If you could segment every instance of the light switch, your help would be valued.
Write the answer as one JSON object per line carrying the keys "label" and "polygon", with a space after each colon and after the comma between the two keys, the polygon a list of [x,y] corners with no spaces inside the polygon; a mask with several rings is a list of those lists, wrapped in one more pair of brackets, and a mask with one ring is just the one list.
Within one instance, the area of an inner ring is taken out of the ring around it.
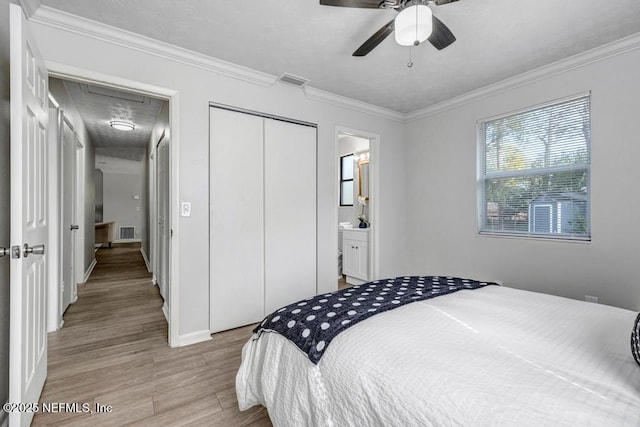
{"label": "light switch", "polygon": [[182,202],[181,205],[181,216],[186,217],[190,217],[191,215],[191,203],[189,202]]}

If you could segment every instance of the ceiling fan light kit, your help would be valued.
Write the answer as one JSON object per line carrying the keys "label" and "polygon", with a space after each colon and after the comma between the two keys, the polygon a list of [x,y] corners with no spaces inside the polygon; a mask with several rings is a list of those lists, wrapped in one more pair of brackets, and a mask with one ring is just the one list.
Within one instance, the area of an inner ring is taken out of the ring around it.
{"label": "ceiling fan light kit", "polygon": [[416,46],[427,40],[437,49],[442,50],[457,40],[448,27],[433,14],[429,4],[439,6],[458,1],[458,0],[335,0],[319,0],[320,5],[328,6],[371,9],[386,9],[398,12],[397,16],[382,27],[361,45],[352,55],[358,57],[365,56],[387,38],[390,34],[395,32],[395,38],[397,43],[403,46]]}
{"label": "ceiling fan light kit", "polygon": [[433,26],[432,23],[432,12],[430,8],[423,4],[419,4],[407,7],[400,12],[395,19],[394,23],[395,29],[394,33],[396,42],[400,45],[405,46],[416,46],[428,39],[431,34]]}

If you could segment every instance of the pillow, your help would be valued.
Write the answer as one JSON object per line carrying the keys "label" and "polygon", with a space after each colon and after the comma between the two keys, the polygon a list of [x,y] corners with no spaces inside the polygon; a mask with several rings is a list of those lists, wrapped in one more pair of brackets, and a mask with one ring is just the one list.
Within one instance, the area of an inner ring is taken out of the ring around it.
{"label": "pillow", "polygon": [[631,347],[632,353],[637,364],[640,366],[640,312],[635,321],[631,336]]}

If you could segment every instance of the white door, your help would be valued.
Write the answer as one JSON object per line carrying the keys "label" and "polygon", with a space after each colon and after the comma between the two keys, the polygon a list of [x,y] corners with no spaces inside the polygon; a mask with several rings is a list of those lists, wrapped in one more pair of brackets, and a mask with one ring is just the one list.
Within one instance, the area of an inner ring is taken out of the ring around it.
{"label": "white door", "polygon": [[264,198],[265,248],[265,315],[287,304],[316,295],[316,228],[317,220],[316,197],[316,128],[282,121],[267,119],[265,123],[264,154]]}
{"label": "white door", "polygon": [[62,211],[62,228],[61,232],[62,246],[62,277],[61,302],[60,313],[63,314],[74,298],[74,284],[75,272],[74,268],[75,260],[75,241],[74,236],[75,232],[74,215],[75,201],[74,193],[76,151],[74,133],[65,119],[62,125],[63,126],[62,137]]}
{"label": "white door", "polygon": [[263,118],[216,108],[210,108],[210,325],[211,332],[217,332],[260,321],[264,315],[264,240],[263,207]]}
{"label": "white door", "polygon": [[152,280],[154,284],[158,285],[157,276],[157,267],[158,263],[157,258],[157,251],[156,247],[157,243],[157,234],[158,230],[157,223],[157,185],[156,160],[156,148],[154,147],[149,154],[148,163],[149,167],[148,172],[148,183],[149,223],[149,234],[150,238],[149,251],[149,267],[153,275]]}
{"label": "white door", "polygon": [[[21,8],[11,3],[10,11],[11,133],[11,245],[20,248],[19,257],[12,257],[10,271],[10,312],[9,401],[15,403],[25,403],[38,402],[47,373],[46,298],[46,253],[35,254],[48,248],[47,179],[47,140],[48,102],[47,71],[31,35]],[[9,418],[11,426],[27,426],[30,422],[34,413],[11,412]]]}
{"label": "white door", "polygon": [[[75,171],[73,194],[74,203],[73,212],[73,219],[74,229],[72,235],[74,250],[74,274],[71,289],[71,302],[77,301],[77,283],[85,283],[85,270],[88,266],[85,263],[85,249],[89,249],[85,245],[85,234],[87,231],[87,225],[84,220],[85,214],[85,196],[86,192],[85,185],[86,180],[85,167],[85,154],[84,147],[79,138],[78,134],[74,129],[73,136],[75,148],[74,173]],[[89,224],[91,227],[91,233],[95,233],[93,224]],[[94,248],[94,242],[90,249],[93,254]],[[92,204],[91,208],[93,211],[94,207]]]}
{"label": "white door", "polygon": [[169,258],[170,231],[169,210],[169,151],[168,140],[164,135],[157,145],[157,200],[158,230],[158,256],[157,281],[160,293],[166,302],[168,299],[168,284],[169,276],[168,272]]}

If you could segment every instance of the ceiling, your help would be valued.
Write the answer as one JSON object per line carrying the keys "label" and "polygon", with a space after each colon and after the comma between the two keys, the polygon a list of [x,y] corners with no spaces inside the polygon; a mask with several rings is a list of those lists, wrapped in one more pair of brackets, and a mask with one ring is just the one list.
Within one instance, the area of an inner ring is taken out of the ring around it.
{"label": "ceiling", "polygon": [[[279,75],[285,72],[310,79],[310,86],[400,112],[412,112],[504,79],[640,32],[640,0],[617,0],[610,2],[591,0],[464,0],[441,6],[431,6],[435,15],[448,26],[457,38],[456,42],[440,52],[427,43],[412,49],[396,45],[392,35],[365,57],[352,57],[351,53],[397,13],[389,10],[361,9],[321,6],[318,0],[246,0],[222,1],[200,0],[179,1],[171,0],[41,0],[42,4],[270,74]],[[413,67],[406,67],[411,49]]]}
{"label": "ceiling", "polygon": [[[64,80],[64,85],[73,101],[86,127],[96,151],[96,155],[138,161],[143,159],[152,134],[153,129],[164,101],[144,95],[122,91],[100,86]],[[136,128],[132,131],[123,131],[112,128],[109,123],[112,119],[134,123]]]}

